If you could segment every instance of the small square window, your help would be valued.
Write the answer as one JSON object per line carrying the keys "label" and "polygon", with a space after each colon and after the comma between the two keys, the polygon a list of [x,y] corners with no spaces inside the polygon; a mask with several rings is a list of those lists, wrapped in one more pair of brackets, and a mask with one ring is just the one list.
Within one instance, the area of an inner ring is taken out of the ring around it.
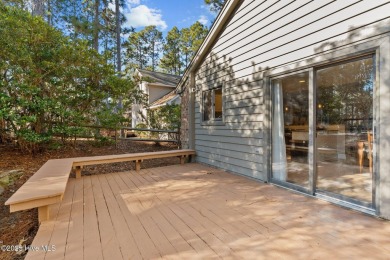
{"label": "small square window", "polygon": [[202,97],[203,99],[203,121],[222,121],[223,117],[223,105],[222,90],[222,86],[218,86],[217,88],[211,90],[203,91]]}

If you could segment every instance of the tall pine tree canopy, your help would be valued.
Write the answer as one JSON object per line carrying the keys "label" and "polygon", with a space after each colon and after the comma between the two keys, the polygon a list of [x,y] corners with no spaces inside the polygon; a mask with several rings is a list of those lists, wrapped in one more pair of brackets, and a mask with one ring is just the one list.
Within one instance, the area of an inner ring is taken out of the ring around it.
{"label": "tall pine tree canopy", "polygon": [[82,125],[97,124],[112,127],[125,122],[124,112],[130,110],[132,102],[142,103],[146,99],[137,89],[131,79],[134,69],[139,68],[181,75],[189,64],[208,32],[207,27],[198,22],[187,28],[180,29],[175,27],[165,34],[154,25],[148,26],[138,31],[124,26],[126,19],[122,12],[127,4],[125,0],[5,0],[0,2],[0,139],[12,132],[21,148],[31,151],[36,151],[40,145],[58,135],[64,140],[83,131]]}
{"label": "tall pine tree canopy", "polygon": [[168,33],[166,39],[166,43],[164,44],[163,51],[163,55],[164,55],[160,62],[160,66],[167,72],[171,74],[178,75],[180,75],[182,71],[182,63],[180,55],[181,54],[180,49],[180,45],[181,33],[177,27],[175,25]]}
{"label": "tall pine tree canopy", "polygon": [[[38,150],[40,144],[50,140],[55,134],[66,138],[80,131],[79,125],[93,124],[103,111],[114,105],[110,102],[122,96],[131,96],[130,92],[135,89],[132,82],[123,78],[118,78],[113,65],[107,63],[107,58],[94,50],[86,40],[74,39],[64,36],[62,32],[50,26],[38,16],[32,16],[27,12],[17,8],[0,5],[0,74],[0,120],[5,121],[9,128],[16,136],[18,143],[23,149],[33,152]],[[118,111],[119,119],[122,112]]]}
{"label": "tall pine tree canopy", "polygon": [[163,38],[162,33],[154,25],[145,27],[142,31],[131,33],[124,45],[127,50],[126,52],[127,64],[129,68],[133,68],[148,69],[154,71],[157,69],[159,59],[159,55],[163,44]]}
{"label": "tall pine tree canopy", "polygon": [[188,28],[183,28],[179,31],[178,27],[174,27],[168,32],[163,48],[163,54],[162,58],[160,62],[160,66],[165,72],[177,75],[181,75],[187,67],[202,43],[208,32],[207,27],[203,25],[198,21],[192,25]]}

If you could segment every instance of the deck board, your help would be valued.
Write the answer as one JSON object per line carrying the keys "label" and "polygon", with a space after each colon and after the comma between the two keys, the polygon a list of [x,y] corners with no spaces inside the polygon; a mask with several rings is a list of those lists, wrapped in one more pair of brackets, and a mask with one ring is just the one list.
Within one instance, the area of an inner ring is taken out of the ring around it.
{"label": "deck board", "polygon": [[[125,219],[124,215],[129,213],[126,211],[122,211],[115,196],[115,191],[118,191],[115,181],[111,177],[111,175],[100,175],[99,178],[101,185],[102,189],[106,191],[104,194],[111,217],[112,222],[115,229],[116,235],[122,254],[125,259],[140,259],[141,257],[130,230],[128,224]],[[119,198],[120,200],[123,198]]]}
{"label": "deck board", "polygon": [[72,208],[70,214],[70,220],[69,224],[65,255],[65,259],[73,260],[74,259],[84,259],[84,255],[79,253],[83,251],[84,243],[84,231],[83,233],[84,223],[83,209],[84,203],[84,179],[79,180],[81,181],[76,181],[72,178],[71,182],[75,182],[73,196]]}
{"label": "deck board", "polygon": [[87,176],[84,178],[79,178],[83,180],[84,195],[83,214],[83,255],[84,259],[95,259],[99,260],[103,259],[103,254],[97,217],[96,213],[96,209],[95,198],[93,192],[91,177]]}
{"label": "deck board", "polygon": [[185,164],[148,169],[90,176],[84,176],[80,179],[70,179],[62,202],[49,207],[53,219],[42,223],[33,242],[33,246],[56,245],[56,252],[30,251],[25,259],[151,259],[162,258],[166,259],[203,258],[251,258],[278,259],[301,258],[309,259],[338,258],[379,258],[390,255],[390,222],[383,221],[318,200],[299,195],[273,186],[260,183],[199,164]]}
{"label": "deck board", "polygon": [[[39,249],[35,250],[29,250],[28,254],[26,255],[25,260],[38,259],[44,259],[45,257],[46,252],[45,251],[40,249],[41,245],[49,245],[49,244],[53,231],[56,221],[57,220],[53,219],[48,221],[44,221],[40,226],[37,233],[31,246],[39,248]],[[60,206],[59,202],[58,204],[54,204],[49,206],[49,211],[51,216],[57,216]]]}
{"label": "deck board", "polygon": [[113,224],[112,213],[110,214],[108,207],[109,201],[107,201],[107,194],[111,191],[107,190],[103,191],[98,175],[94,175],[96,176],[91,176],[92,185],[93,189],[93,194],[95,201],[97,213],[99,229],[103,255],[103,259],[122,259],[123,257],[119,244],[115,228]]}
{"label": "deck board", "polygon": [[65,255],[67,242],[67,238],[69,231],[70,216],[72,211],[73,198],[74,192],[75,182],[71,181],[67,186],[67,191],[64,195],[63,201],[62,201],[53,231],[49,242],[48,247],[55,246],[55,250],[51,252],[46,252],[45,259],[51,260],[60,259],[64,259]]}

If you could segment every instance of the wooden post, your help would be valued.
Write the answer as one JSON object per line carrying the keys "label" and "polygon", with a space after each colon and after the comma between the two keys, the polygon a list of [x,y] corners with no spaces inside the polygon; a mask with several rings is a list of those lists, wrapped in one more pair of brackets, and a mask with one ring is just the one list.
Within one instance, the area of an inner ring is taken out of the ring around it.
{"label": "wooden post", "polygon": [[360,173],[362,173],[363,165],[364,148],[364,141],[361,141],[361,140],[357,142],[357,148],[359,149],[357,149],[359,165]]}
{"label": "wooden post", "polygon": [[118,148],[118,141],[117,128],[117,124],[115,127],[115,146],[117,150]]}
{"label": "wooden post", "polygon": [[138,160],[136,162],[135,160],[136,171],[140,171],[141,167],[141,162],[142,161]]}
{"label": "wooden post", "polygon": [[76,166],[75,171],[76,175],[76,179],[77,179],[81,178],[81,174],[82,166]]}
{"label": "wooden post", "polygon": [[45,221],[49,219],[49,206],[47,205],[45,206],[38,207],[38,218],[40,224],[43,221]]}

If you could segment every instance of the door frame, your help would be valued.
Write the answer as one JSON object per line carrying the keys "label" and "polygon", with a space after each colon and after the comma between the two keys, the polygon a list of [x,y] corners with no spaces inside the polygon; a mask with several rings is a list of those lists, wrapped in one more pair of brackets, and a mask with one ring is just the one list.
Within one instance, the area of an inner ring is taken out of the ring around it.
{"label": "door frame", "polygon": [[[372,125],[374,134],[373,151],[376,147],[375,141],[376,139],[376,126],[379,121],[375,120],[378,112],[377,109],[377,101],[375,93],[376,93],[378,88],[377,85],[377,69],[378,65],[377,64],[376,51],[369,51],[365,55],[353,56],[349,59],[345,59],[320,66],[314,67],[313,72],[313,90],[314,96],[312,97],[314,105],[313,107],[314,112],[313,119],[314,119],[313,126],[313,134],[315,137],[317,136],[316,129],[317,95],[316,91],[317,87],[316,72],[319,70],[326,68],[364,59],[365,58],[372,58],[373,62],[373,73],[375,77],[373,84],[373,114]],[[313,195],[319,195],[323,197],[329,197],[334,199],[343,201],[362,207],[369,209],[375,210],[376,204],[376,181],[375,177],[377,173],[374,167],[374,161],[376,161],[376,153],[372,152],[373,160],[373,166],[371,179],[372,183],[371,196],[371,203],[363,201],[358,200],[344,195],[323,190],[320,190],[316,188],[318,178],[317,165],[317,158],[316,141],[314,141],[315,160],[314,161],[316,167],[314,167],[314,172],[315,179],[313,185]]]}
{"label": "door frame", "polygon": [[[390,217],[390,198],[381,196],[385,191],[381,184],[382,179],[390,179],[390,174],[381,173],[380,170],[386,163],[378,164],[381,157],[383,160],[383,155],[379,156],[379,151],[385,144],[381,144],[381,138],[383,138],[383,129],[380,133],[381,128],[385,127],[390,124],[382,125],[379,124],[379,117],[385,110],[379,106],[384,103],[384,96],[380,90],[384,88],[386,82],[390,77],[390,71],[387,71],[384,64],[390,65],[390,36],[386,35],[372,38],[363,42],[345,46],[339,49],[334,49],[274,68],[268,70],[265,81],[264,102],[265,119],[263,123],[264,131],[265,162],[264,169],[267,174],[267,182],[289,189],[322,199],[370,213],[370,214],[383,215],[388,218]],[[376,137],[373,144],[373,171],[375,174],[373,178],[373,194],[372,207],[368,208],[364,205],[356,204],[355,200],[337,196],[330,196],[326,193],[317,194],[315,184],[316,184],[317,174],[315,164],[316,160],[315,145],[314,139],[312,135],[316,135],[316,102],[315,71],[316,69],[347,61],[364,57],[373,54],[375,65],[375,77],[373,99],[374,104],[373,119],[373,131]],[[298,73],[303,71],[309,71],[309,112],[309,168],[309,178],[310,189],[303,189],[299,186],[289,183],[276,181],[272,180],[272,118],[272,91],[271,80],[276,78]]]}
{"label": "door frame", "polygon": [[313,195],[313,189],[312,191],[313,183],[313,174],[311,174],[312,167],[310,165],[311,160],[313,160],[312,155],[311,150],[312,142],[310,136],[310,124],[311,126],[310,117],[311,110],[310,103],[310,91],[313,73],[313,68],[307,68],[305,69],[297,70],[295,71],[279,75],[273,77],[269,77],[269,92],[270,96],[269,101],[269,116],[266,118],[269,118],[270,129],[269,136],[270,151],[272,151],[272,118],[273,101],[272,82],[274,80],[302,73],[308,73],[309,77],[308,76],[309,84],[308,90],[309,112],[309,139],[308,162],[309,170],[308,177],[309,183],[307,188],[296,184],[277,180],[272,178],[272,152],[271,152],[269,157],[270,159],[268,178],[269,182],[284,187],[300,192]]}

